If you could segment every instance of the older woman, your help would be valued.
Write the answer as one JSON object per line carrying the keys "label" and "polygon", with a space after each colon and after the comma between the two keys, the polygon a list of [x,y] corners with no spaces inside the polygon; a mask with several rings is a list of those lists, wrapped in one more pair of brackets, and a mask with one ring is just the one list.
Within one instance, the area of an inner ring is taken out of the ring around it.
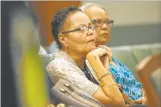
{"label": "older woman", "polygon": [[[56,13],[53,20],[51,24],[52,26],[52,31],[54,38],[60,49],[56,54],[54,60],[52,60],[49,64],[46,69],[51,78],[53,82],[57,82],[60,79],[65,79],[67,80],[77,87],[85,91],[106,106],[119,107],[124,107],[125,105],[123,98],[117,85],[110,73],[111,72],[107,71],[103,65],[105,65],[103,60],[101,60],[103,56],[104,57],[108,59],[109,59],[109,52],[103,48],[99,48],[95,49],[95,26],[92,24],[87,16],[77,8],[73,7],[69,7],[60,10]],[[98,79],[98,82],[93,76],[93,75],[86,76],[85,73],[91,74],[90,73],[92,72],[87,72],[88,68],[85,62],[86,58],[88,59]]]}
{"label": "older woman", "polygon": [[[146,101],[141,88],[141,84],[138,82],[136,80],[134,76],[130,70],[123,64],[117,60],[113,57],[111,57],[111,61],[110,64],[106,65],[106,69],[109,70],[112,74],[116,82],[122,86],[123,87],[123,91],[128,95],[131,100],[135,100],[135,103],[140,103],[144,104]],[[104,8],[104,7],[101,6],[96,4],[91,3],[87,3],[81,7],[81,10],[88,15],[88,16],[93,23],[94,24],[97,26],[97,31],[96,29],[97,34],[96,39],[96,46],[103,45],[110,40],[110,33],[111,25],[115,22],[112,20],[110,20],[109,16]],[[112,55],[112,52],[110,50],[110,48],[106,47],[107,51],[108,49],[111,55]]]}

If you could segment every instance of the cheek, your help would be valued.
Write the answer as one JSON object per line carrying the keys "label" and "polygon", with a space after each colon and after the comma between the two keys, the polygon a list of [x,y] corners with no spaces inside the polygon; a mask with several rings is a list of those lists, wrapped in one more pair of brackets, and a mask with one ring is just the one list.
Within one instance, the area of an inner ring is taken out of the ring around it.
{"label": "cheek", "polygon": [[82,37],[77,35],[76,37],[69,38],[67,41],[67,43],[68,47],[74,49],[75,50],[79,50],[83,48],[85,44],[85,38]]}
{"label": "cheek", "polygon": [[97,35],[99,36],[101,32],[101,30],[102,29],[98,28],[96,30]]}
{"label": "cheek", "polygon": [[87,43],[87,38],[86,38],[82,36],[82,37],[78,39],[77,37],[77,39],[75,38],[76,39],[73,38],[69,40],[68,41],[68,48],[70,48],[70,50],[77,52],[86,54],[87,53],[93,49],[95,48],[95,42],[93,43]]}
{"label": "cheek", "polygon": [[96,38],[98,38],[100,36],[101,32],[100,28],[97,28],[96,33],[97,33]]}

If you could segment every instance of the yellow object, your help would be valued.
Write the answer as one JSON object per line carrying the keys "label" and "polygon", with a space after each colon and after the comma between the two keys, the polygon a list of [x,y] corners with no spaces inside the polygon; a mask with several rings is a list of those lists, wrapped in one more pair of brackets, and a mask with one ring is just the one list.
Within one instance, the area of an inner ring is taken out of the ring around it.
{"label": "yellow object", "polygon": [[20,71],[21,77],[20,81],[21,80],[22,92],[22,96],[25,106],[26,107],[47,107],[47,106],[49,103],[46,87],[45,82],[44,72],[42,67],[41,62],[39,57],[36,53],[34,49],[31,49],[27,52],[25,52],[23,57],[22,58],[22,62],[20,67],[22,67]]}

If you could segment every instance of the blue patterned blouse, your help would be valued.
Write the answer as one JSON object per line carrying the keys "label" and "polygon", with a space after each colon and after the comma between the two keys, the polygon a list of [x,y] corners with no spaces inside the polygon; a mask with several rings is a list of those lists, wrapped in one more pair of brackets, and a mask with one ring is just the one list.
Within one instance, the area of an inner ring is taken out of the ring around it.
{"label": "blue patterned blouse", "polygon": [[136,100],[140,98],[141,96],[142,98],[142,89],[141,91],[142,86],[138,81],[137,83],[136,79],[130,70],[131,69],[129,69],[123,64],[116,60],[117,59],[112,58],[112,61],[118,66],[116,67],[111,64],[110,65],[109,67],[110,71],[112,74],[114,78],[117,83],[122,85],[123,89],[123,90],[132,100]]}

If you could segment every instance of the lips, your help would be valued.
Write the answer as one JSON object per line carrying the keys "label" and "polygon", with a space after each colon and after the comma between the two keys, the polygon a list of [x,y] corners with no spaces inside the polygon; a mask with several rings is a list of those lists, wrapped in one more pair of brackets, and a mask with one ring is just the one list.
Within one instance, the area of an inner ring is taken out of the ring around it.
{"label": "lips", "polygon": [[95,39],[94,38],[88,41],[89,42],[95,42]]}
{"label": "lips", "polygon": [[101,34],[108,34],[108,32],[104,32]]}

